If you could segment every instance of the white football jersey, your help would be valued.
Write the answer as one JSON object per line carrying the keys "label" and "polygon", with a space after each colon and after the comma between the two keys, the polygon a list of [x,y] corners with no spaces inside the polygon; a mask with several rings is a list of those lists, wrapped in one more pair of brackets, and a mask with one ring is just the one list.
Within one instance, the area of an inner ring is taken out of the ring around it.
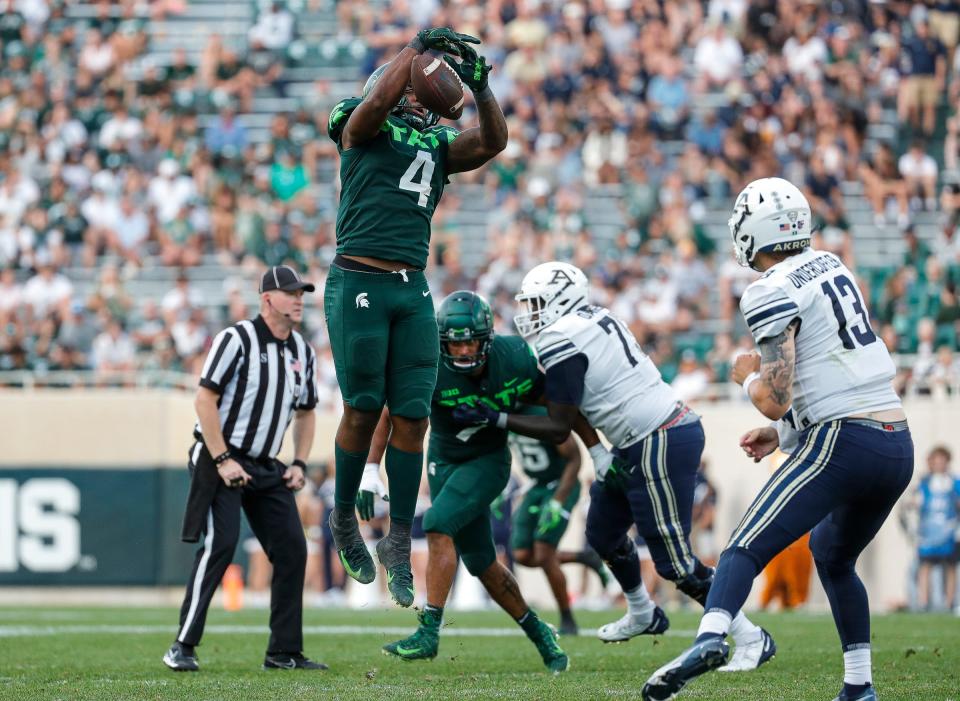
{"label": "white football jersey", "polygon": [[795,373],[792,408],[793,422],[801,430],[814,424],[850,415],[901,407],[900,399],[892,387],[895,366],[884,344],[871,328],[868,313],[852,272],[832,253],[808,249],[773,266],[747,288],[740,301],[740,308],[756,342],[777,336],[796,318],[800,323],[795,339]]}
{"label": "white football jersey", "polygon": [[535,346],[540,361],[545,370],[577,354],[585,355],[588,363],[580,409],[592,426],[603,432],[615,447],[626,448],[644,438],[665,422],[676,406],[678,398],[672,388],[662,380],[659,370],[643,351],[628,328],[603,307],[587,305],[562,317],[539,333]]}

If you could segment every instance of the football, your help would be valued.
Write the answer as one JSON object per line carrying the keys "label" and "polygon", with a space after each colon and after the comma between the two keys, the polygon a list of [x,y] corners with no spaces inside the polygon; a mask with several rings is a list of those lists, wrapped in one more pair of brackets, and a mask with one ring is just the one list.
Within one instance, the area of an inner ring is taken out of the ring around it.
{"label": "football", "polygon": [[417,99],[424,107],[446,119],[456,120],[462,115],[464,102],[464,85],[455,71],[444,59],[445,53],[431,50],[423,53],[414,59],[411,68],[411,83]]}

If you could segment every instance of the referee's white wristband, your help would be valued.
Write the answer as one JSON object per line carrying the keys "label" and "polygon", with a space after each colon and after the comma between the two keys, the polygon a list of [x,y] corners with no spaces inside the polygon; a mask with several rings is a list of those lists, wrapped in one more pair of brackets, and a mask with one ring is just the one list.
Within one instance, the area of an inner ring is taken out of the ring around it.
{"label": "referee's white wristband", "polygon": [[744,393],[748,400],[751,399],[750,395],[749,388],[752,382],[760,378],[760,371],[754,371],[749,374],[745,379],[742,386]]}
{"label": "referee's white wristband", "polygon": [[509,415],[504,412],[499,412],[496,423],[496,427],[499,429],[506,429]]}

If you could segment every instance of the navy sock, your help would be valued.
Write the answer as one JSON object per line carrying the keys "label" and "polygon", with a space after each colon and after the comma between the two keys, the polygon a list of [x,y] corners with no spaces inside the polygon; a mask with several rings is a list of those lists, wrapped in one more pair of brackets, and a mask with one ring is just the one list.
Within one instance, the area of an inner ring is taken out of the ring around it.
{"label": "navy sock", "polygon": [[854,699],[872,685],[870,683],[855,685],[844,683],[844,693],[849,699]]}
{"label": "navy sock", "polygon": [[641,584],[640,563],[636,548],[628,538],[624,535],[624,542],[606,559],[607,565],[624,592],[635,590]]}

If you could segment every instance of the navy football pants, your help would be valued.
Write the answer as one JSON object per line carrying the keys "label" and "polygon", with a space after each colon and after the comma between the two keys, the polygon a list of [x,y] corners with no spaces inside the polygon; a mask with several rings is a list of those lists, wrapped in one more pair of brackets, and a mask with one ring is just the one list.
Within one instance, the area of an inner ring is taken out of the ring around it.
{"label": "navy football pants", "polygon": [[[696,476],[705,442],[702,426],[699,420],[663,430],[659,430],[625,450],[614,449],[616,455],[636,466],[625,491],[607,488],[600,482],[593,483],[586,528],[587,541],[610,565],[624,589],[632,588],[633,580],[626,584],[613,565],[615,554],[622,546],[630,526],[634,523],[649,549],[658,573],[667,580],[676,581],[691,575],[709,578],[709,570],[693,555],[689,541]],[[640,578],[637,570],[635,582],[639,584]]]}
{"label": "navy football pants", "polygon": [[869,644],[869,610],[866,592],[854,568],[856,560],[878,531],[912,478],[914,451],[910,430],[886,431],[845,420],[836,420],[813,426],[804,432],[796,449],[761,490],[734,532],[718,564],[716,575],[707,599],[706,611],[721,610],[734,616],[746,601],[754,578],[776,554],[812,529],[810,545],[845,650]]}

